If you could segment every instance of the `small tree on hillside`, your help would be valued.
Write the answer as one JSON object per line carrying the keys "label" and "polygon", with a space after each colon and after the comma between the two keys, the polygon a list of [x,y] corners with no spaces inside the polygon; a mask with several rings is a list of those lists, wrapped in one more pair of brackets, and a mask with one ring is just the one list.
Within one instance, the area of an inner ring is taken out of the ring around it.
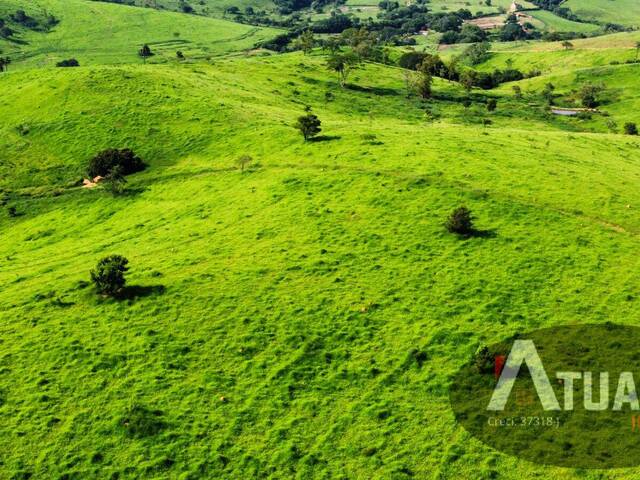
{"label": "small tree on hillside", "polygon": [[432,91],[433,77],[430,71],[430,65],[426,62],[422,62],[417,69],[418,73],[418,77],[415,83],[418,94],[424,99],[429,99],[432,95]]}
{"label": "small tree on hillside", "polygon": [[300,131],[303,136],[305,141],[307,141],[311,139],[321,132],[321,122],[315,114],[309,113],[299,117],[296,124],[296,128]]}
{"label": "small tree on hillside", "polygon": [[348,76],[352,69],[356,67],[361,62],[360,57],[352,52],[344,53],[337,52],[330,55],[327,61],[327,68],[338,73],[339,77],[340,86],[345,88]]}
{"label": "small tree on hillside", "polygon": [[138,51],[139,56],[143,58],[143,59],[146,64],[146,59],[154,55],[150,48],[147,44],[144,44],[142,48]]}
{"label": "small tree on hillside", "polygon": [[512,88],[514,93],[514,97],[519,100],[523,98],[521,86],[515,85]]}
{"label": "small tree on hillside", "polygon": [[236,160],[236,164],[241,168],[241,172],[245,172],[244,171],[247,165],[249,165],[252,161],[253,160],[251,156],[245,154],[240,157]]}
{"label": "small tree on hillside", "polygon": [[562,45],[565,50],[569,50],[574,48],[574,44],[567,40],[566,40],[562,42]]}
{"label": "small tree on hillside", "polygon": [[473,234],[474,230],[473,221],[473,217],[470,210],[463,206],[453,211],[449,217],[445,225],[448,231],[462,236],[469,236]]}
{"label": "small tree on hillside", "polygon": [[113,255],[102,258],[98,263],[95,269],[90,272],[91,278],[99,293],[113,296],[120,292],[126,283],[125,275],[128,270],[128,261],[125,257],[118,255]]}
{"label": "small tree on hillside", "polygon": [[308,29],[303,32],[298,38],[295,43],[297,47],[303,51],[305,55],[311,52],[315,45],[315,40],[314,35],[312,31]]}
{"label": "small tree on hillside", "polygon": [[487,110],[490,112],[494,112],[497,108],[497,100],[493,98],[492,98],[487,101]]}
{"label": "small tree on hillside", "polygon": [[11,59],[8,57],[0,57],[0,72],[8,71],[8,66],[11,62]]}

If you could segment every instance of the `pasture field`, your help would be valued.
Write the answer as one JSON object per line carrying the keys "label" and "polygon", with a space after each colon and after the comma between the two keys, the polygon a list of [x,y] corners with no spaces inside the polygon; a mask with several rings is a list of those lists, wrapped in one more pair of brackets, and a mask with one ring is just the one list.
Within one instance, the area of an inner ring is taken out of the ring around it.
{"label": "pasture field", "polygon": [[[23,29],[17,37],[18,41],[0,40],[0,49],[11,54],[18,68],[51,66],[61,60],[74,57],[83,65],[108,64],[142,62],[137,52],[143,44],[148,43],[155,55],[149,62],[162,62],[175,59],[178,49],[189,59],[202,59],[250,49],[258,42],[274,36],[278,30],[242,25],[222,20],[190,15],[98,2],[89,2],[85,0],[35,0],[26,7],[27,13],[36,17],[44,12],[52,14],[61,21],[48,33]],[[0,0],[0,16],[25,6],[21,0]]]}
{"label": "pasture field", "polygon": [[[353,71],[342,89],[323,52],[242,55],[256,40],[279,33],[215,19],[79,0],[36,0],[34,8],[48,9],[62,20],[50,33],[20,32],[26,44],[2,44],[15,61],[0,78],[0,479],[28,479],[488,479],[631,480],[640,477],[640,468],[598,471],[542,466],[496,452],[470,435],[455,420],[448,394],[453,376],[480,348],[520,332],[571,324],[640,324],[640,214],[640,139],[620,133],[623,122],[639,122],[638,65],[623,63],[636,57],[637,32],[575,41],[571,51],[556,43],[493,44],[491,57],[477,69],[539,68],[542,75],[519,82],[524,98],[515,98],[512,82],[490,91],[466,91],[457,83],[435,78],[432,98],[424,101],[407,91],[405,69],[368,62]],[[124,195],[80,187],[89,158],[105,148],[132,148],[149,165],[145,171],[128,176]],[[586,83],[604,83],[602,113],[583,118],[554,118],[538,93],[551,81],[561,102]],[[122,254],[131,261],[127,286],[119,298],[101,297],[90,283],[90,270],[107,254]],[[459,239],[443,226],[452,210],[465,204],[474,213],[479,235]],[[309,108],[322,120],[321,136],[305,143],[294,123]],[[174,49],[160,44],[179,38],[188,61],[176,61]],[[135,53],[146,42],[158,54],[143,65]],[[79,68],[53,68],[54,61],[75,55]],[[252,160],[243,172],[237,160],[247,154]],[[0,0],[1,7],[15,9],[19,0]],[[495,112],[487,112],[488,99],[498,100]]]}
{"label": "pasture field", "polygon": [[569,8],[582,19],[595,20],[602,22],[608,22],[637,27],[640,26],[640,4],[634,0],[568,0],[564,5]]}

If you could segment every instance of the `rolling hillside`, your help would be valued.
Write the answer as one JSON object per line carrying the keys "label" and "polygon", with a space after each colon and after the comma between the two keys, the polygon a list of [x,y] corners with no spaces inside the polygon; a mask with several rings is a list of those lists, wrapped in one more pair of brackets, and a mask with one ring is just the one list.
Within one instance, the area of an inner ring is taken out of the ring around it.
{"label": "rolling hillside", "polygon": [[[131,479],[492,479],[633,480],[640,475],[638,468],[607,473],[540,466],[499,453],[470,436],[455,420],[448,398],[451,378],[479,347],[516,333],[546,326],[608,322],[639,325],[640,139],[608,131],[604,117],[573,119],[553,117],[535,94],[551,80],[562,94],[585,81],[605,81],[608,87],[605,107],[617,121],[640,121],[635,90],[640,64],[622,64],[635,56],[636,33],[576,41],[572,52],[555,43],[498,44],[483,69],[503,68],[510,58],[516,67],[541,68],[541,76],[520,82],[525,98],[515,98],[510,83],[494,91],[466,91],[457,83],[435,79],[433,99],[424,102],[408,94],[403,69],[369,62],[352,73],[343,89],[320,51],[267,56],[220,55],[249,48],[255,39],[273,33],[217,20],[78,0],[37,0],[41,8],[50,8],[62,21],[51,33],[23,33],[27,43],[7,47],[21,50],[9,72],[0,74],[0,343],[0,478]],[[126,195],[79,187],[90,158],[105,148],[132,148],[149,164],[147,170],[128,177]],[[128,287],[120,300],[97,295],[88,280],[98,259],[115,252],[131,260]],[[442,225],[451,211],[462,204],[472,209],[481,234],[465,240],[449,234]],[[322,121],[321,137],[305,143],[293,125],[308,106]],[[174,47],[161,47],[178,30],[190,62],[176,62]],[[159,53],[144,66],[134,51],[144,41]],[[54,60],[77,55],[80,68],[52,68]],[[246,154],[253,159],[244,172],[236,162]],[[487,112],[488,97],[499,101],[496,112]]]}
{"label": "rolling hillside", "polygon": [[[0,50],[12,54],[15,63],[21,67],[38,66],[50,66],[61,60],[73,57],[78,59],[82,65],[109,64],[135,62],[142,62],[136,53],[143,44],[149,44],[155,55],[150,61],[155,63],[175,59],[178,49],[189,59],[202,59],[250,49],[258,42],[277,35],[277,30],[253,27],[211,18],[84,0],[35,0],[26,7],[26,12],[36,18],[46,12],[55,16],[60,22],[48,33],[21,28],[12,40],[0,40]],[[0,0],[0,16],[4,16],[24,6],[24,2],[17,0]]]}
{"label": "rolling hillside", "polygon": [[602,22],[608,22],[637,27],[640,27],[640,4],[634,0],[569,0],[563,4],[569,8],[581,18],[589,20],[596,20]]}

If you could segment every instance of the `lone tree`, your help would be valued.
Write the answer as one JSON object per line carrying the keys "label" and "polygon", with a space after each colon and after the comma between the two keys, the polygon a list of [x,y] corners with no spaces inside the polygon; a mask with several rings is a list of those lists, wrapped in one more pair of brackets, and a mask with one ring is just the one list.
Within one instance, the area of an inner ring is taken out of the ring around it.
{"label": "lone tree", "polygon": [[154,55],[150,48],[147,44],[144,44],[142,48],[138,51],[139,56],[143,58],[143,59],[146,64],[146,59]]}
{"label": "lone tree", "polygon": [[315,114],[311,113],[307,113],[307,114],[299,117],[296,124],[296,128],[300,131],[303,136],[305,141],[308,141],[314,137],[321,132],[321,122]]}
{"label": "lone tree", "polygon": [[303,51],[305,55],[311,52],[315,45],[315,40],[313,32],[310,30],[305,30],[298,38],[295,43],[297,47]]}
{"label": "lone tree", "polygon": [[569,50],[574,48],[574,44],[567,40],[566,40],[562,42],[562,45],[565,50]]}
{"label": "lone tree", "polygon": [[638,135],[638,128],[636,123],[632,122],[625,123],[624,130],[625,134],[630,135]]}
{"label": "lone tree", "polygon": [[88,175],[92,177],[100,176],[107,177],[113,170],[117,166],[121,167],[120,175],[127,175],[141,171],[146,167],[145,163],[130,149],[108,149],[101,152],[90,160],[87,171]]}
{"label": "lone tree", "polygon": [[418,77],[416,81],[416,88],[421,98],[426,99],[431,98],[432,94],[432,89],[433,77],[431,73],[429,61],[423,61],[417,68],[418,73]]}
{"label": "lone tree", "polygon": [[338,73],[341,87],[345,88],[348,76],[352,69],[356,67],[361,61],[359,56],[352,52],[344,53],[337,52],[330,55],[327,61],[327,68]]}
{"label": "lone tree", "polygon": [[493,98],[492,98],[487,101],[487,110],[490,112],[494,112],[497,108],[497,100]]}
{"label": "lone tree", "polygon": [[11,59],[8,57],[0,57],[0,72],[8,71],[8,66],[11,62]]}
{"label": "lone tree", "polygon": [[249,155],[245,154],[240,157],[236,160],[236,164],[241,168],[241,172],[244,172],[245,169],[247,165],[248,165],[252,162],[253,158]]}
{"label": "lone tree", "polygon": [[514,93],[514,97],[519,100],[523,98],[522,91],[521,87],[517,85],[513,85],[512,89]]}
{"label": "lone tree", "polygon": [[98,263],[95,269],[90,272],[91,278],[99,293],[107,295],[113,296],[120,292],[126,283],[125,274],[128,270],[128,261],[125,257],[118,255],[111,255],[101,259]]}
{"label": "lone tree", "polygon": [[473,234],[474,230],[472,212],[467,208],[463,206],[453,211],[446,222],[445,226],[450,233],[454,233],[461,236],[469,236]]}

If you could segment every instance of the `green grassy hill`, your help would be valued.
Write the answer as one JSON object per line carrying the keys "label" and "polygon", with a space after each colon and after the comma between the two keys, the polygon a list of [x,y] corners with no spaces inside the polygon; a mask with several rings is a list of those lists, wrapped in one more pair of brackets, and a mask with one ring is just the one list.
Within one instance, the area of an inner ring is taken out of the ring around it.
{"label": "green grassy hill", "polygon": [[[237,56],[183,64],[158,58],[143,66],[127,46],[157,31],[159,40],[192,18],[143,9],[70,0],[67,12],[108,12],[119,22],[171,19],[161,28],[123,30],[115,44],[122,58],[99,53],[106,43],[86,40],[81,51],[50,40],[61,33],[83,40],[66,16],[53,33],[33,33],[9,72],[0,75],[0,285],[0,452],[0,478],[135,479],[353,478],[374,479],[635,479],[640,468],[606,473],[538,466],[495,452],[456,424],[447,394],[451,378],[479,347],[515,333],[545,326],[585,323],[639,324],[637,267],[640,229],[640,139],[608,132],[602,117],[584,120],[552,117],[533,93],[551,79],[563,92],[586,80],[604,79],[610,87],[605,107],[616,120],[640,121],[633,91],[640,65],[610,65],[606,58],[623,61],[634,56],[635,33],[575,42],[574,52],[563,52],[557,43],[502,46],[482,68],[502,67],[510,57],[516,66],[539,65],[544,75],[521,82],[526,98],[516,100],[509,84],[491,92],[472,91],[470,108],[460,103],[468,94],[457,84],[437,79],[434,99],[425,103],[407,95],[402,69],[370,63],[350,75],[349,88],[341,89],[319,55]],[[150,165],[146,171],[128,177],[128,193],[119,197],[77,186],[92,155],[107,148],[133,148]],[[89,284],[89,272],[101,257],[115,253],[127,256],[131,269],[125,299],[102,298]],[[472,209],[483,235],[464,240],[448,234],[442,225],[449,213],[462,204]],[[322,119],[323,138],[305,143],[292,126],[308,105]],[[203,29],[194,36],[214,51],[215,38],[208,26],[244,27],[199,17]],[[73,54],[81,60],[81,68],[32,68]],[[243,173],[235,161],[244,154],[254,159]],[[245,44],[237,40],[221,43],[220,54]],[[88,22],[85,27],[105,36],[104,22]],[[497,112],[486,113],[487,95],[499,100]]]}
{"label": "green grassy hill", "polygon": [[634,0],[569,0],[563,4],[569,8],[581,18],[591,20],[596,20],[602,22],[609,22],[638,27],[640,24],[640,4]]}
{"label": "green grassy hill", "polygon": [[[0,50],[10,54],[19,67],[44,66],[51,65],[63,59],[75,57],[84,65],[142,62],[137,53],[142,44],[147,43],[156,55],[149,61],[160,62],[175,59],[177,50],[182,51],[189,59],[210,57],[250,49],[258,42],[277,35],[277,30],[253,27],[211,18],[83,0],[35,0],[26,7],[26,12],[36,18],[46,12],[55,16],[61,22],[48,33],[20,28],[11,40],[0,40]],[[0,0],[0,17],[5,17],[26,4],[19,0]]]}

